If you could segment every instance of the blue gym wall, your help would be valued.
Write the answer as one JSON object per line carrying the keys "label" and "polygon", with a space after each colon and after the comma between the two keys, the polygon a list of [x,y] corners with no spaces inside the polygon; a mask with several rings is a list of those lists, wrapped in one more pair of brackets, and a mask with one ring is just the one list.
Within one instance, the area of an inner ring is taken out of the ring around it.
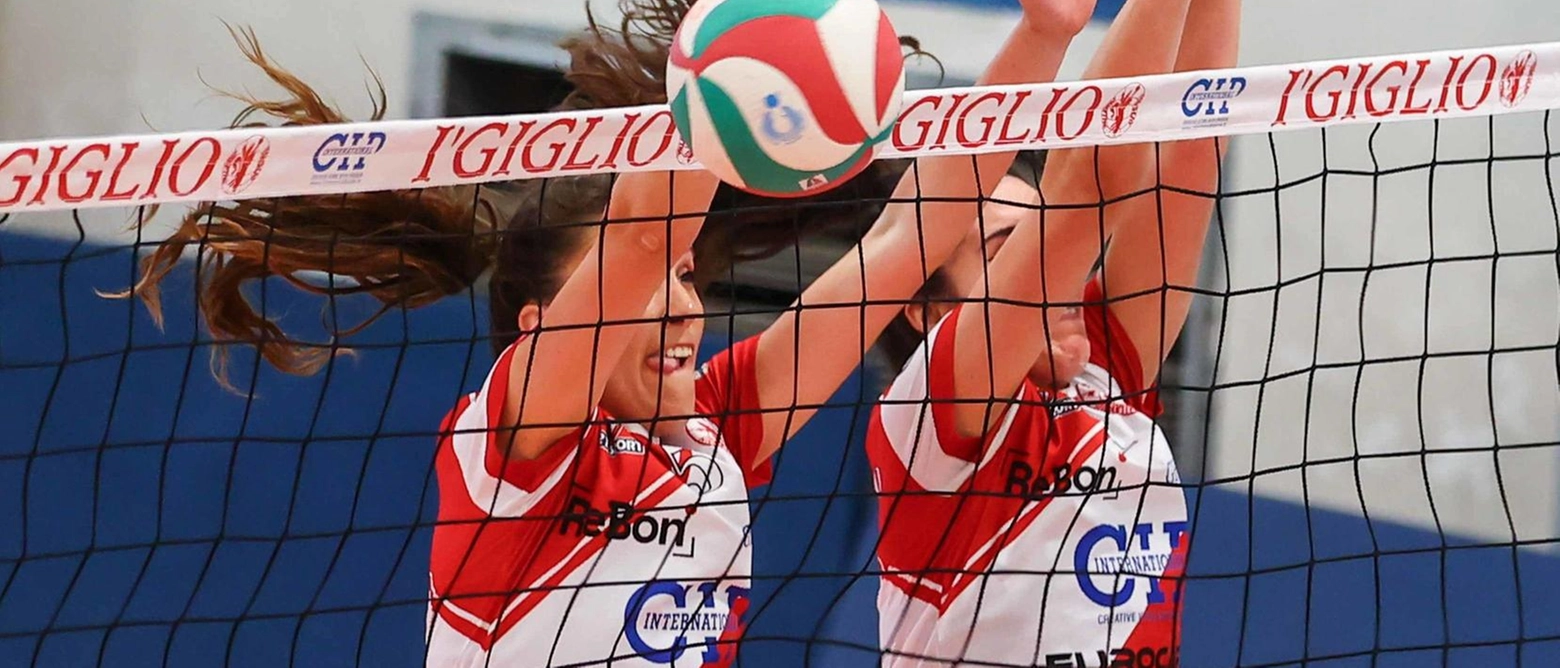
{"label": "blue gym wall", "polygon": [[[128,285],[132,270],[129,251],[0,233],[0,666],[412,666],[420,665],[429,532],[437,501],[429,471],[438,420],[459,393],[474,388],[491,360],[482,341],[484,305],[458,297],[403,317],[395,313],[353,340],[360,351],[314,379],[297,379],[260,368],[252,400],[222,391],[210,378],[206,347],[196,347],[188,265],[167,282],[167,327],[160,332],[140,308],[93,295]],[[1324,666],[1560,666],[1560,614],[1551,599],[1560,588],[1560,560],[1417,529],[1241,495],[1242,483],[1191,495],[1196,513],[1183,659],[1186,666],[1281,665],[1307,657]],[[784,452],[774,486],[755,491],[756,612],[742,666],[870,666],[875,638],[874,581],[843,575],[869,567],[874,518],[860,442],[866,412],[827,410]],[[297,331],[319,331],[320,304],[272,284],[263,299]],[[841,390],[840,401],[871,395],[876,384],[857,377]],[[255,357],[240,349],[232,359],[239,382],[254,376]],[[342,321],[367,314],[366,304],[347,304]],[[1414,649],[1371,659],[1371,649]],[[1442,655],[1446,642],[1471,645]]]}

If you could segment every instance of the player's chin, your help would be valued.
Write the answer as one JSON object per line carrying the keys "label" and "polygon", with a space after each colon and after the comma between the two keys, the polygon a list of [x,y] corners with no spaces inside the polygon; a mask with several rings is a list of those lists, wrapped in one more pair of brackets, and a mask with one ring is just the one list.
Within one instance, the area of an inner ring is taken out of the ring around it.
{"label": "player's chin", "polygon": [[1089,360],[1092,351],[1091,343],[1085,335],[1076,335],[1064,338],[1053,345],[1053,356],[1060,359],[1070,374],[1069,381],[1075,377],[1082,374]]}
{"label": "player's chin", "polygon": [[1040,359],[1032,369],[1031,377],[1037,385],[1058,389],[1067,386],[1084,372],[1091,351],[1087,339],[1083,337],[1069,337],[1051,344],[1049,355]]}
{"label": "player's chin", "polygon": [[1086,343],[1081,349],[1070,350],[1060,356],[1063,360],[1057,365],[1063,369],[1064,378],[1062,384],[1070,384],[1085,372],[1089,357],[1089,350]]}
{"label": "player's chin", "polygon": [[663,418],[686,418],[694,413],[695,375],[692,369],[661,374],[647,375],[644,382],[649,405],[655,406],[655,416]]}
{"label": "player's chin", "polygon": [[662,419],[666,419],[675,421],[695,418],[695,404],[691,385],[687,388],[667,388],[662,393],[656,409],[656,416]]}

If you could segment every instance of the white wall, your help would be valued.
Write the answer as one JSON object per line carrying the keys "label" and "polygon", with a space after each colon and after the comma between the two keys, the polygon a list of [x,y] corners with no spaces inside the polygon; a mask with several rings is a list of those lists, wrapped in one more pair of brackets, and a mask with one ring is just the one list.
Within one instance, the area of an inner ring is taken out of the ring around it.
{"label": "white wall", "polygon": [[[1222,339],[1220,384],[1255,383],[1217,393],[1211,478],[1266,472],[1253,486],[1258,493],[1298,498],[1309,488],[1310,503],[1388,518],[1492,537],[1555,537],[1557,447],[1503,449],[1497,458],[1491,446],[1560,441],[1560,393],[1554,346],[1560,333],[1560,281],[1555,253],[1557,224],[1541,161],[1498,164],[1487,181],[1485,164],[1437,169],[1409,172],[1380,179],[1339,176],[1233,201],[1225,210],[1231,242],[1229,288],[1269,290],[1231,299]],[[1258,137],[1238,147],[1231,190],[1273,188],[1275,152],[1281,179],[1287,183],[1320,174],[1323,164],[1319,132],[1278,136],[1276,152]],[[1428,163],[1436,143],[1430,124],[1385,126],[1375,139],[1381,170]],[[1478,158],[1490,153],[1487,121],[1442,123],[1437,159]],[[1530,115],[1497,120],[1494,152],[1507,156],[1543,150],[1543,117]],[[1329,132],[1327,168],[1373,172],[1368,128]],[[1286,287],[1276,297],[1270,287],[1327,269],[1389,265],[1407,262],[1402,268],[1333,273]],[[1426,265],[1425,259],[1488,255],[1497,251],[1514,257]],[[1480,351],[1547,348],[1489,356]],[[1420,455],[1459,448],[1474,452]],[[1390,457],[1355,462],[1360,455]],[[1304,373],[1316,365],[1337,367]]]}
{"label": "white wall", "polygon": [[260,78],[239,56],[221,21],[253,26],[275,59],[361,116],[367,111],[365,60],[383,77],[392,95],[393,115],[405,109],[413,14],[427,7],[452,15],[514,20],[567,27],[583,24],[583,9],[575,3],[528,2],[517,12],[520,3],[485,0],[215,0],[192,2],[178,0],[11,0],[0,19],[4,58],[0,58],[0,135],[7,139],[157,130],[166,131],[221,126],[230,120],[234,104],[213,99],[201,77],[221,88],[260,83]]}
{"label": "white wall", "polygon": [[[1347,366],[1219,393],[1208,476],[1221,479],[1263,472],[1249,487],[1259,494],[1309,500],[1310,504],[1498,540],[1554,538],[1560,525],[1560,499],[1556,496],[1560,448],[1511,445],[1560,441],[1560,390],[1554,346],[1560,338],[1560,265],[1552,252],[1546,256],[1413,266],[1368,274],[1340,272],[1273,293],[1231,300],[1218,379],[1221,384],[1270,378],[1331,362]],[[1335,177],[1287,190],[1276,201],[1272,194],[1239,199],[1225,210],[1231,240],[1229,288],[1265,287],[1319,270],[1453,257],[1556,249],[1559,228],[1542,162],[1500,163],[1487,182],[1485,164],[1436,170],[1406,173],[1380,180]],[[1368,2],[1248,2],[1241,59],[1252,64],[1560,39],[1560,3],[1536,0],[1375,0]],[[1487,120],[1441,123],[1439,142],[1430,123],[1385,126],[1374,140],[1379,169],[1491,154]],[[1281,182],[1317,175],[1324,165],[1321,132],[1277,135],[1276,150],[1261,136],[1236,143],[1228,190],[1272,188],[1275,152]],[[1545,132],[1541,114],[1497,119],[1493,144],[1496,155],[1543,153]],[[1370,127],[1328,132],[1326,168],[1372,171]],[[1548,346],[1537,352],[1417,359],[1425,354]],[[1355,362],[1400,357],[1409,361],[1360,367]],[[1376,222],[1375,251],[1371,252],[1372,217]]]}
{"label": "white wall", "polygon": [[[366,113],[364,59],[380,74],[391,94],[391,117],[407,115],[413,18],[419,12],[565,30],[584,26],[584,5],[576,0],[212,0],[195,3],[179,0],[7,0],[0,13],[0,140],[207,128],[227,123],[235,107],[230,101],[214,99],[201,78],[220,88],[262,83],[260,77],[239,56],[221,21],[254,27],[268,51],[278,62],[342,103],[349,112]],[[944,6],[901,2],[890,9],[899,31],[917,36],[948,65],[950,77],[974,77],[1001,39],[955,39],[958,34],[1000,36],[1013,22],[1007,13],[961,10],[951,14]],[[615,1],[594,0],[598,15],[609,21],[614,15]],[[1079,45],[1091,49],[1101,31],[1093,28]]]}
{"label": "white wall", "polygon": [[[1519,355],[1439,359],[1425,363],[1423,392],[1418,361],[1390,365],[1352,366],[1219,393],[1208,476],[1247,478],[1253,470],[1270,471],[1251,482],[1257,493],[1308,499],[1311,504],[1487,536],[1553,537],[1560,522],[1556,448],[1509,449],[1493,455],[1497,431],[1501,444],[1560,440],[1560,396],[1553,350]],[[237,105],[214,98],[199,77],[222,87],[259,86],[260,78],[241,61],[219,19],[253,26],[277,61],[338,99],[354,117],[366,113],[364,59],[382,75],[391,95],[391,117],[407,115],[413,17],[419,11],[560,29],[582,26],[583,9],[571,0],[8,0],[0,4],[0,139],[218,127],[229,121]],[[1560,280],[1553,257],[1437,265],[1427,316],[1424,266],[1371,274],[1368,294],[1360,274],[1329,274],[1319,297],[1316,280],[1271,294],[1234,299],[1225,331],[1209,334],[1222,345],[1219,383],[1256,380],[1312,365],[1359,360],[1362,330],[1367,358],[1489,348],[1491,293],[1495,293],[1496,346],[1554,346],[1560,325]],[[1560,3],[1549,0],[1254,0],[1247,3],[1241,61],[1256,64],[1545,40],[1560,37]],[[1287,190],[1278,203],[1278,233],[1272,195],[1242,198],[1227,208],[1232,288],[1261,286],[1318,269],[1325,246],[1328,267],[1422,259],[1429,253],[1428,175],[1417,173],[1387,179],[1373,190],[1379,203],[1375,257],[1368,254],[1372,188],[1368,181],[1338,178],[1327,181],[1326,239],[1321,238],[1322,182]],[[901,32],[919,36],[956,79],[971,78],[998,46],[1012,15],[892,1],[890,12]],[[1436,257],[1492,251],[1488,187],[1480,168],[1437,171],[1433,210]],[[1501,252],[1554,248],[1556,227],[1542,170],[1532,163],[1496,167],[1495,224]],[[1274,155],[1264,136],[1239,140],[1231,162],[1230,188],[1271,188]],[[1383,167],[1427,160],[1432,144],[1428,124],[1389,127],[1378,139],[1377,155]],[[1322,165],[1318,132],[1278,136],[1278,164],[1285,181],[1317,173]],[[1330,132],[1328,167],[1371,168],[1365,129]],[[1538,118],[1500,120],[1497,148],[1501,153],[1543,150]],[[1488,153],[1482,123],[1443,124],[1440,156]],[[1469,454],[1367,460],[1355,465],[1354,455],[1459,448],[1480,449]],[[1103,32],[1096,26],[1081,37],[1064,73],[1075,77]],[[33,216],[21,223],[30,229],[65,230],[61,217]],[[106,223],[89,228],[96,235],[116,234],[120,227]],[[616,3],[596,1],[605,15]]]}

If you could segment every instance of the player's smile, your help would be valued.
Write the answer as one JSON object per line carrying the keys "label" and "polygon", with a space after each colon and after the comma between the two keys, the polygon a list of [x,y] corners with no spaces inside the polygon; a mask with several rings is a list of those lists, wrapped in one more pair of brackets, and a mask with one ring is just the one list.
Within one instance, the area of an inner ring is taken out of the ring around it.
{"label": "player's smile", "polygon": [[693,359],[696,353],[696,345],[683,343],[671,345],[646,357],[645,362],[646,366],[656,373],[668,375],[687,370],[691,370]]}

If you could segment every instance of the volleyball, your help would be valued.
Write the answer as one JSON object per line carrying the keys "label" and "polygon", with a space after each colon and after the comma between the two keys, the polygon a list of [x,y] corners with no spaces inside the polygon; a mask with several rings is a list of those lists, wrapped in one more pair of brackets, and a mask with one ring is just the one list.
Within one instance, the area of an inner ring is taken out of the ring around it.
{"label": "volleyball", "polygon": [[703,0],[693,6],[672,41],[667,71],[667,95],[676,125],[695,158],[709,171],[733,186],[768,197],[798,197],[832,189],[859,173],[871,162],[876,146],[888,137],[900,112],[905,83],[904,62],[897,33],[875,0]]}

